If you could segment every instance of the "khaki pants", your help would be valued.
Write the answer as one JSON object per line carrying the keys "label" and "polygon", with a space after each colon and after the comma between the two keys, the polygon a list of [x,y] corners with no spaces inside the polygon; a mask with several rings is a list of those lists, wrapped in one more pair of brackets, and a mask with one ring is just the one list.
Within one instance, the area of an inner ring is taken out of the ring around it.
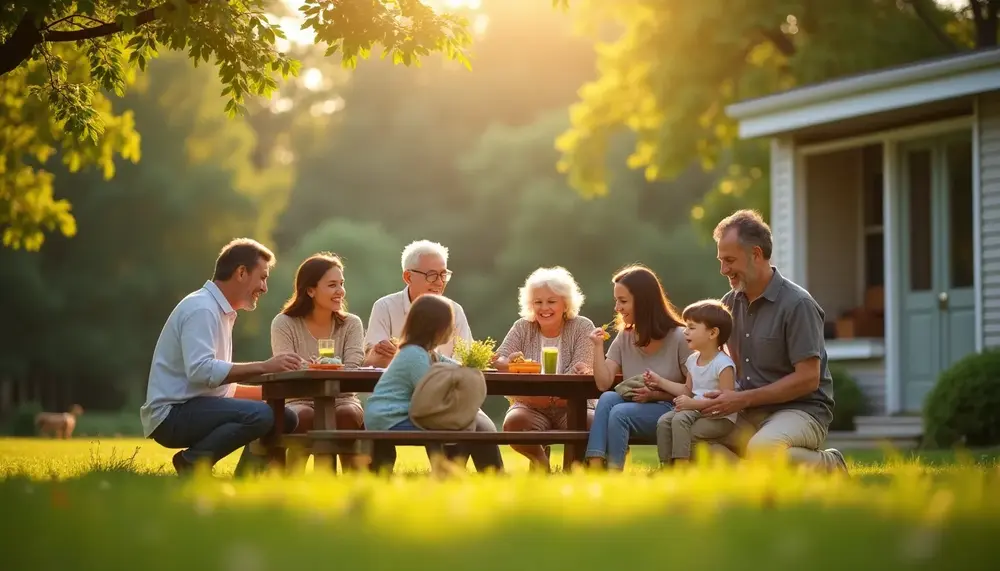
{"label": "khaki pants", "polygon": [[682,411],[672,410],[659,418],[656,428],[656,436],[658,455],[661,464],[667,464],[673,459],[690,459],[692,436],[692,428],[697,421],[699,434],[703,440],[717,440],[727,436],[733,429],[736,423],[726,418],[710,418],[702,417],[700,411],[694,410],[686,410]]}
{"label": "khaki pants", "polygon": [[707,421],[711,419],[701,418],[692,425],[691,433],[694,440],[709,442],[712,452],[732,459],[785,452],[792,463],[806,465],[829,471],[841,469],[842,465],[838,455],[819,449],[827,437],[827,429],[808,413],[793,408],[771,412],[755,410],[744,411],[739,414],[735,429],[722,438],[713,438],[713,427]]}

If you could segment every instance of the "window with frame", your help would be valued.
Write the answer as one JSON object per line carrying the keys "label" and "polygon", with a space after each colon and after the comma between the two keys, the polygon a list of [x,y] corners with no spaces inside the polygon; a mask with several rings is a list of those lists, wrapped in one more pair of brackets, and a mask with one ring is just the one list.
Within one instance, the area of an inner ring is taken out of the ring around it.
{"label": "window with frame", "polygon": [[865,291],[873,287],[880,287],[884,285],[884,246],[883,159],[882,146],[877,144],[868,146],[863,149],[863,168],[864,178],[862,182],[863,236],[864,272],[863,280]]}

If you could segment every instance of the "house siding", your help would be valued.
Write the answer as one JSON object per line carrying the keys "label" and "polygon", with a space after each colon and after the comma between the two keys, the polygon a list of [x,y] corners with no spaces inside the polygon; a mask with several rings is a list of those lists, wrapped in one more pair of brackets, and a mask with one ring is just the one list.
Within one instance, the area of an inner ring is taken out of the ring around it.
{"label": "house siding", "polygon": [[[771,263],[788,278],[802,283],[797,277],[799,268],[795,267],[796,230],[795,225],[795,179],[796,181],[794,142],[786,138],[776,138],[771,140],[771,185],[770,222],[773,243]],[[800,236],[799,240],[804,242],[804,236]]]}
{"label": "house siding", "polygon": [[[862,414],[866,415],[873,414],[887,414],[886,391],[886,382],[885,359],[878,359],[863,359],[830,361],[830,366],[844,369],[854,379],[865,398],[863,406],[864,410]],[[835,383],[834,388],[834,401],[837,397],[837,388]]]}
{"label": "house siding", "polygon": [[983,346],[987,348],[1000,347],[1000,90],[978,96],[979,178],[981,198],[982,294]]}

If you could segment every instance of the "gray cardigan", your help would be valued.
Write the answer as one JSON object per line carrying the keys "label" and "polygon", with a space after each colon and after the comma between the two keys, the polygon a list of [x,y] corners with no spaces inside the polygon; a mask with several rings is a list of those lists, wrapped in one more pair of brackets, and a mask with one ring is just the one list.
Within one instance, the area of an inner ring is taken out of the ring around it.
{"label": "gray cardigan", "polygon": [[[593,343],[589,336],[596,326],[591,320],[583,316],[578,316],[564,323],[560,339],[560,374],[569,374],[577,363],[585,364],[590,371],[593,366]],[[540,359],[542,344],[539,326],[535,322],[522,318],[512,325],[496,352],[499,357],[507,357],[514,352],[521,352],[525,357],[536,361]],[[553,407],[563,407],[567,405],[565,399],[552,397],[549,405]],[[507,397],[512,404],[518,402],[517,397]],[[596,400],[592,400],[587,403],[591,406],[596,405]]]}

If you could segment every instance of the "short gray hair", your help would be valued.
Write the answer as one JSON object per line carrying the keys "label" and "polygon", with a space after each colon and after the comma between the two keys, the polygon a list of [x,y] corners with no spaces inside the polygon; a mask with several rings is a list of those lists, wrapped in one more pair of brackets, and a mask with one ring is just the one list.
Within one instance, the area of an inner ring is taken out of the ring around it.
{"label": "short gray hair", "polygon": [[535,320],[532,296],[534,291],[543,287],[548,287],[559,296],[563,297],[567,307],[566,312],[567,319],[572,319],[578,316],[585,298],[578,284],[570,272],[561,266],[546,268],[538,268],[528,276],[524,284],[519,291],[520,316],[530,321]]}
{"label": "short gray hair", "polygon": [[422,257],[428,255],[436,255],[441,257],[447,265],[449,250],[439,243],[426,240],[419,240],[411,243],[404,248],[401,257],[401,262],[402,270],[405,271],[412,269],[417,265]]}
{"label": "short gray hair", "polygon": [[731,214],[718,223],[713,233],[714,241],[719,242],[726,233],[733,229],[737,232],[738,241],[746,248],[751,251],[753,247],[759,247],[765,260],[770,260],[773,248],[773,241],[770,227],[764,220],[760,213],[755,210],[745,209]]}

